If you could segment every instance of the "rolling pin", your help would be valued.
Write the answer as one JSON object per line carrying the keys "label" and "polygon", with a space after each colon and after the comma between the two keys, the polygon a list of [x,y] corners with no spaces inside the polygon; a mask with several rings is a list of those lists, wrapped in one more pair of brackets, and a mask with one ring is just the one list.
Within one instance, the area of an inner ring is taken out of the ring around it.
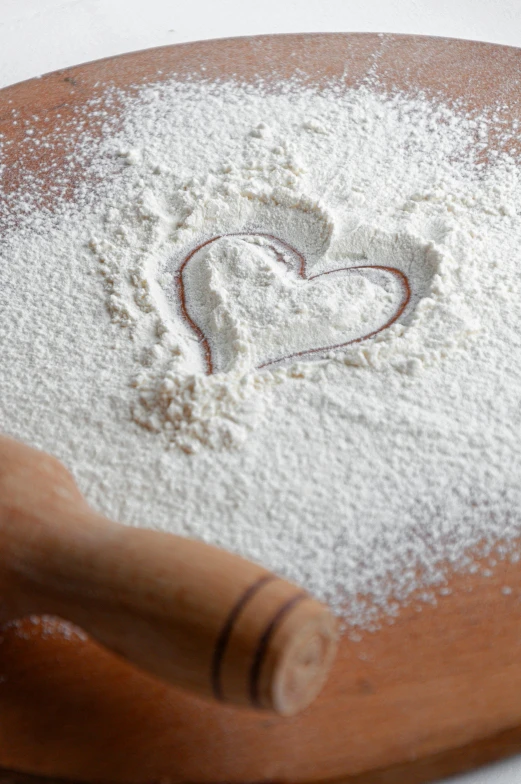
{"label": "rolling pin", "polygon": [[163,680],[224,702],[291,716],[310,704],[322,687],[333,660],[337,641],[337,624],[329,610],[298,587],[247,560],[207,544],[166,533],[120,525],[91,510],[68,471],[56,458],[0,435],[0,623],[30,615],[54,615],[73,622],[106,647]]}

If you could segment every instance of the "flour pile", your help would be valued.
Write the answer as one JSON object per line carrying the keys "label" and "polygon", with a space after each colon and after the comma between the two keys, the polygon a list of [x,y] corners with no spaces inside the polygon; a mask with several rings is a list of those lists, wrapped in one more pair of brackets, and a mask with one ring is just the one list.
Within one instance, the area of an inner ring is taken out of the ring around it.
{"label": "flour pile", "polygon": [[[52,211],[38,206],[38,185],[22,172],[19,188],[6,201],[0,270],[1,429],[56,454],[70,467],[91,504],[120,521],[195,536],[243,554],[300,583],[341,612],[348,623],[371,627],[384,611],[390,618],[414,591],[430,602],[444,586],[446,568],[474,569],[471,550],[517,559],[512,542],[521,531],[521,452],[517,435],[521,421],[521,272],[521,171],[506,150],[517,129],[504,127],[490,154],[489,130],[496,126],[494,115],[472,116],[419,96],[385,95],[375,87],[315,89],[288,82],[273,90],[242,84],[168,81],[89,105],[104,127],[100,138],[80,133],[76,160],[89,162],[72,199],[58,196]],[[53,143],[39,117],[27,127],[27,150]],[[124,106],[116,121],[107,106],[115,100]]]}

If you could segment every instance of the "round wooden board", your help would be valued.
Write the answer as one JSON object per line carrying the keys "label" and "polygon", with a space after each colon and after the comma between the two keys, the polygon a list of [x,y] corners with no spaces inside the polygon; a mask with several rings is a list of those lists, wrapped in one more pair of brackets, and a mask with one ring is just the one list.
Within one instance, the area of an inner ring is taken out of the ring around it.
{"label": "round wooden board", "polygon": [[[0,765],[28,773],[86,781],[127,782],[234,782],[339,780],[370,784],[418,784],[521,749],[521,633],[517,627],[521,608],[521,566],[501,561],[493,575],[453,575],[451,595],[440,597],[434,607],[412,601],[395,622],[355,643],[344,637],[332,676],[318,701],[300,717],[284,719],[207,703],[158,682],[92,642],[64,632],[59,623],[54,630],[26,621],[20,629],[4,629],[0,647]],[[369,75],[378,76],[382,88],[418,91],[480,109],[499,102],[506,120],[521,116],[518,96],[521,73],[521,50],[467,41],[375,34],[273,36],[202,42],[140,52],[68,69],[0,91],[0,131],[15,142],[7,150],[8,182],[16,184],[24,118],[41,117],[51,128],[73,117],[75,109],[109,84],[123,87],[163,79],[176,72],[179,78],[238,77],[245,81],[290,79],[297,71],[301,80],[320,85],[333,77],[355,86]],[[23,162],[45,178],[49,162],[36,156]],[[71,147],[60,143],[52,151],[55,166]],[[19,111],[19,124],[14,127],[12,109]],[[501,590],[506,584],[513,589],[507,596]]]}

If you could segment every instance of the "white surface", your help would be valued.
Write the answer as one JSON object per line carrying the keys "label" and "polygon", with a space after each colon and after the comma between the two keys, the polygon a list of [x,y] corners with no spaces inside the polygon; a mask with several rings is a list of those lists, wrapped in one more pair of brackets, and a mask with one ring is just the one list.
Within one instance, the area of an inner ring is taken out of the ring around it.
{"label": "white surface", "polygon": [[[519,0],[407,0],[312,0],[265,0],[254,2],[242,0],[194,0],[175,3],[170,0],[0,0],[0,87],[55,69],[127,51],[197,39],[256,34],[314,31],[368,31],[412,33],[467,38],[521,46],[521,32]],[[521,759],[516,759],[452,780],[450,784],[518,784],[521,780]]]}
{"label": "white surface", "polygon": [[511,45],[521,45],[520,5],[518,0],[414,0],[260,0],[194,0],[179,2],[168,0],[0,0],[0,84],[5,85],[62,67],[132,50],[198,39],[267,33],[335,31],[368,31],[414,33],[486,40]]}

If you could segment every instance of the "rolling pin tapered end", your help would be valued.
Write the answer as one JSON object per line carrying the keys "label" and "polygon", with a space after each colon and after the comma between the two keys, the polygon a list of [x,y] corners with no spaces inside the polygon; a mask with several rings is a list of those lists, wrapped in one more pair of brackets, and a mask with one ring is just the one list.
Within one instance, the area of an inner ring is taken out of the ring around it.
{"label": "rolling pin tapered end", "polygon": [[267,572],[247,587],[232,607],[223,625],[214,650],[212,679],[214,696],[221,700],[254,708],[274,711],[280,715],[289,716],[298,713],[312,702],[323,686],[335,656],[338,638],[337,621],[328,608],[314,599],[295,585]]}
{"label": "rolling pin tapered end", "polygon": [[[338,640],[338,629],[336,620],[324,606],[315,601],[309,600],[298,606],[288,620],[288,624],[293,630],[291,638],[286,644],[277,664],[273,667],[270,708],[280,715],[289,716],[299,713],[311,704],[318,695],[325,683],[335,657]],[[283,626],[280,634],[286,633]]]}

